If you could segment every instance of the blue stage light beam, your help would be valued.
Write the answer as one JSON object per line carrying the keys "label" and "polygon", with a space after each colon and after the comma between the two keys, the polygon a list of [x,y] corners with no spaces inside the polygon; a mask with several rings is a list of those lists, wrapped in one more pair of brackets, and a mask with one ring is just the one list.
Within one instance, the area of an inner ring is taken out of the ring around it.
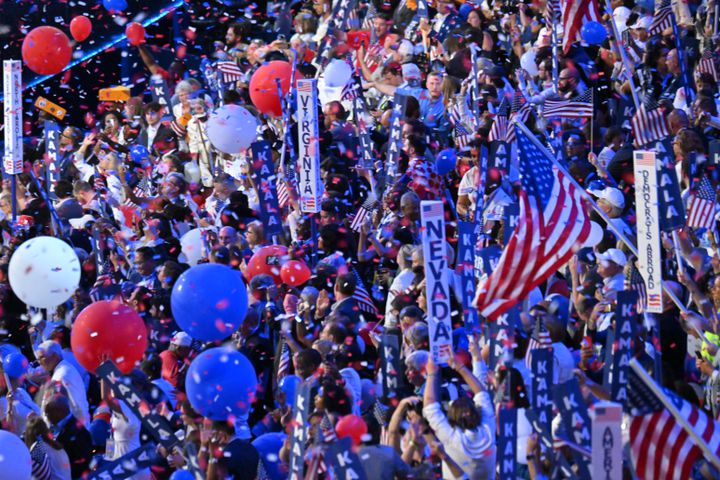
{"label": "blue stage light beam", "polygon": [[[95,49],[87,53],[80,58],[72,61],[58,74],[41,76],[34,79],[26,84],[22,90],[33,88],[47,80],[66,71],[67,70],[89,60],[126,39],[126,35],[123,33],[102,46]],[[174,11],[184,4],[185,0],[175,0],[162,11],[142,22],[143,27],[147,27],[151,25]],[[4,96],[0,96],[0,102],[4,100]]]}

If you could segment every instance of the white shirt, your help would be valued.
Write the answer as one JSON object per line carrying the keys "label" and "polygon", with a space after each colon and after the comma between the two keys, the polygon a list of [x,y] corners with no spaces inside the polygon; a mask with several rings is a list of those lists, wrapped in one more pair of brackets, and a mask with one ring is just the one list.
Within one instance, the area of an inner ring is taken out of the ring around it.
{"label": "white shirt", "polygon": [[147,141],[146,146],[149,150],[153,148],[152,147],[153,143],[158,131],[161,124],[159,122],[156,126],[148,125],[146,129],[147,135]]}
{"label": "white shirt", "polygon": [[67,390],[73,416],[85,425],[90,425],[89,408],[87,398],[87,394],[84,383],[80,374],[75,367],[66,360],[62,360],[56,366],[51,377],[51,381],[58,382]]}
{"label": "white shirt", "polygon": [[398,319],[393,316],[391,312],[392,308],[392,303],[396,296],[406,291],[410,286],[414,277],[414,274],[411,269],[404,269],[394,278],[389,290],[386,305],[386,326],[390,327],[398,325],[397,324]]}
{"label": "white shirt", "polygon": [[[423,415],[426,419],[449,455],[465,473],[474,478],[485,478],[491,480],[495,480],[495,452],[496,422],[494,408],[489,395],[485,390],[473,396],[475,405],[481,412],[482,423],[476,430],[464,430],[451,426],[439,403],[434,403],[423,408]],[[443,479],[456,479],[443,461]]]}

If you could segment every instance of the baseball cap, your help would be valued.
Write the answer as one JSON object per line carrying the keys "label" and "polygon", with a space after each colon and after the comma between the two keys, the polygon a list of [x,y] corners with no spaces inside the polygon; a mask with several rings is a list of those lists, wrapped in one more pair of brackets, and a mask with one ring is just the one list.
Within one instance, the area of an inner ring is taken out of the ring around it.
{"label": "baseball cap", "polygon": [[606,201],[612,205],[617,208],[623,209],[625,206],[625,199],[623,193],[618,189],[614,187],[607,187],[598,193],[598,198]]}
{"label": "baseball cap", "polygon": [[630,26],[631,29],[645,29],[647,30],[650,26],[652,22],[652,17],[650,16],[640,16],[633,25]]}
{"label": "baseball cap", "polygon": [[79,218],[70,219],[69,222],[72,228],[80,230],[85,228],[88,223],[97,221],[91,214],[86,214]]}
{"label": "baseball cap", "polygon": [[190,347],[192,344],[192,338],[185,332],[181,332],[176,333],[172,338],[170,343],[177,346],[184,347]]}
{"label": "baseball cap", "polygon": [[631,14],[631,10],[624,6],[618,6],[613,12],[613,18],[619,32],[620,34],[628,28],[627,21]]}
{"label": "baseball cap", "polygon": [[402,71],[403,79],[407,81],[412,79],[419,80],[421,79],[421,73],[419,68],[414,64],[410,63],[402,64]]}
{"label": "baseball cap", "polygon": [[624,252],[615,248],[611,248],[602,253],[597,254],[597,258],[600,262],[604,261],[608,261],[612,262],[621,267],[625,266],[627,262],[627,258]]}

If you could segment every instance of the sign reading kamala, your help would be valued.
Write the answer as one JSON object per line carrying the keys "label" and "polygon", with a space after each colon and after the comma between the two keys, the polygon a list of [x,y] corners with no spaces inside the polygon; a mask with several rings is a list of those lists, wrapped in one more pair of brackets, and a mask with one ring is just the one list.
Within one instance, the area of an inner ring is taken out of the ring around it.
{"label": "sign reading kamala", "polygon": [[259,196],[259,202],[262,220],[267,236],[278,235],[283,233],[282,221],[280,216],[274,168],[270,143],[266,141],[254,142],[251,146],[253,158],[253,166],[254,174]]}
{"label": "sign reading kamala", "polygon": [[421,224],[426,284],[426,293],[428,312],[428,320],[430,347],[433,360],[439,364],[446,363],[446,352],[452,352],[452,330],[450,312],[450,283],[446,271],[448,267],[447,261],[444,212],[442,201],[422,201],[421,206]]}

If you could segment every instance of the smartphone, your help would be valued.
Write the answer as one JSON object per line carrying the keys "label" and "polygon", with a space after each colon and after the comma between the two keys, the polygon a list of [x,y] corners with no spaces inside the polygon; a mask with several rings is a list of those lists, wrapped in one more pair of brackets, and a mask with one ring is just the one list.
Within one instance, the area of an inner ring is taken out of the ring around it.
{"label": "smartphone", "polygon": [[697,350],[695,352],[696,357],[701,360],[703,360],[702,354],[701,351]]}

